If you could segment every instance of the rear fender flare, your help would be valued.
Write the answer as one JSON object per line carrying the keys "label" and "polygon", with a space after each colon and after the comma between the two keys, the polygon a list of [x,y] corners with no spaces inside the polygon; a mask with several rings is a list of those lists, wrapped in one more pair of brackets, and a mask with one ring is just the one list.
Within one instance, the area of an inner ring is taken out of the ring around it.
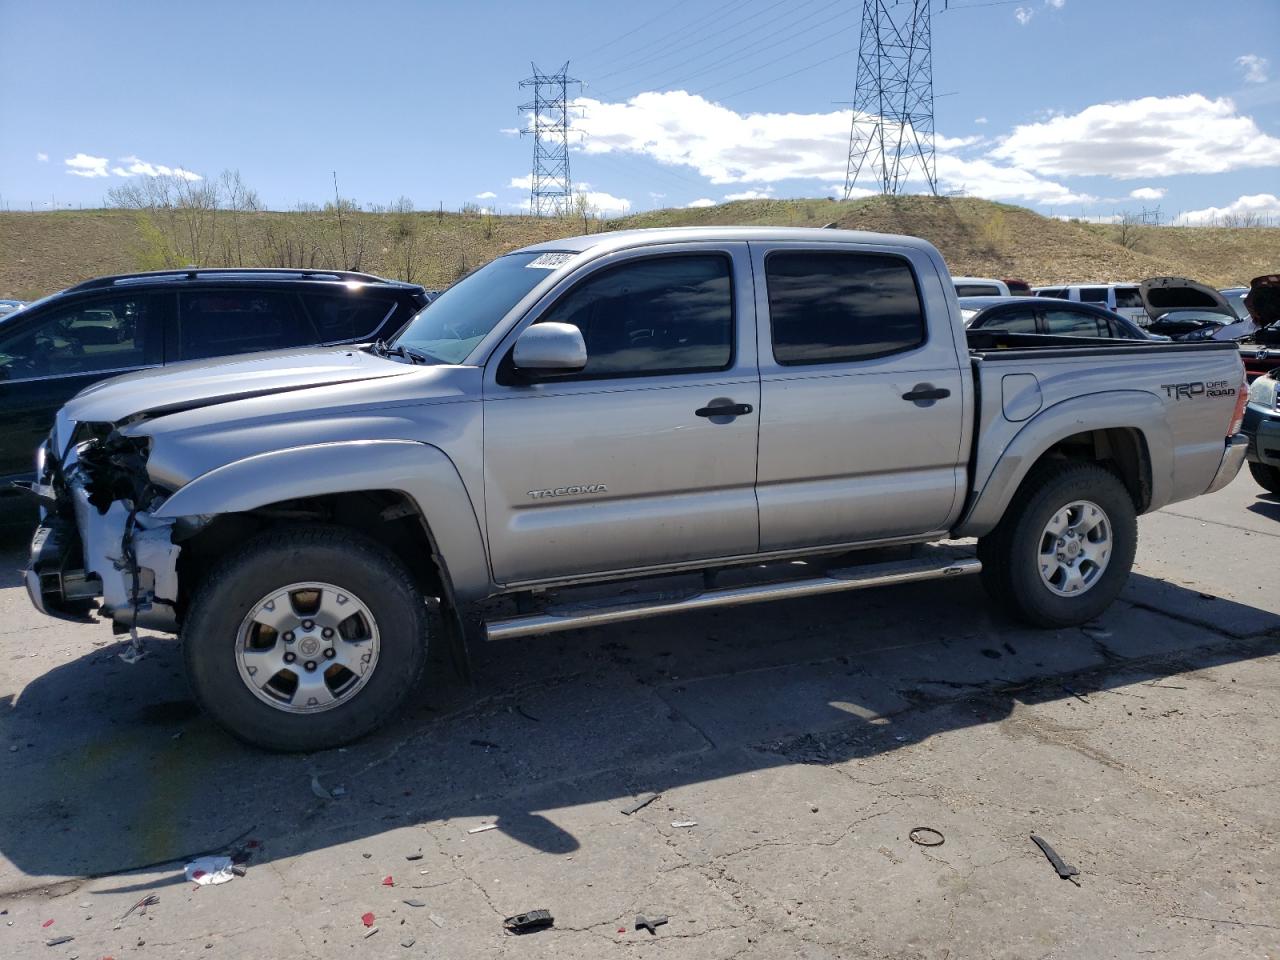
{"label": "rear fender flare", "polygon": [[1023,480],[1043,455],[1057,444],[1076,434],[1105,429],[1135,429],[1143,439],[1150,467],[1151,497],[1147,511],[1156,509],[1168,502],[1172,495],[1174,470],[1174,443],[1168,424],[1165,406],[1159,398],[1147,391],[1109,391],[1064,401],[1042,411],[1025,423],[1009,443],[985,481],[974,480],[981,485],[969,509],[952,532],[955,537],[984,536],[997,525]]}

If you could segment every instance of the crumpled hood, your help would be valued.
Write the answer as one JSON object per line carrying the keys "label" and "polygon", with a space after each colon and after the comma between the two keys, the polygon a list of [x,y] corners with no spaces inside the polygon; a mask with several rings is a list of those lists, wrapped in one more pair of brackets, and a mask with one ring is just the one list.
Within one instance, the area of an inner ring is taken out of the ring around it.
{"label": "crumpled hood", "polygon": [[68,402],[63,412],[68,419],[80,422],[111,422],[145,419],[222,403],[328,385],[406,375],[414,370],[411,364],[377,356],[352,348],[322,348],[250,354],[244,357],[180,363],[110,379],[90,386]]}
{"label": "crumpled hood", "polygon": [[1171,310],[1180,309],[1194,309],[1223,315],[1226,323],[1234,323],[1240,320],[1235,310],[1218,290],[1185,278],[1177,277],[1158,277],[1145,280],[1138,286],[1146,313],[1154,320]]}

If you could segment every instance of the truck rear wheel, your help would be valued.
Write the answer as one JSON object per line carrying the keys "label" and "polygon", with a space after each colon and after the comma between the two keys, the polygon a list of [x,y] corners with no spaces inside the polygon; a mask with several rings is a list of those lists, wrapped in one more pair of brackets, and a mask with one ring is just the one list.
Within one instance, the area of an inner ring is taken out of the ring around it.
{"label": "truck rear wheel", "polygon": [[1025,479],[995,531],[979,540],[979,557],[983,563],[982,580],[988,592],[1019,618],[1037,626],[1054,628],[1084,624],[1104,611],[1123,589],[1134,560],[1137,536],[1136,511],[1128,490],[1114,473],[1095,463],[1056,461],[1038,468]]}
{"label": "truck rear wheel", "polygon": [[428,621],[424,599],[405,566],[382,545],[355,532],[336,528],[295,528],[263,533],[208,573],[192,601],[183,630],[184,653],[190,681],[199,702],[217,722],[240,740],[274,751],[311,751],[337,746],[359,738],[387,721],[404,703],[425,665]]}
{"label": "truck rear wheel", "polygon": [[1280,468],[1255,462],[1249,462],[1248,466],[1253,479],[1266,490],[1274,494],[1280,494]]}

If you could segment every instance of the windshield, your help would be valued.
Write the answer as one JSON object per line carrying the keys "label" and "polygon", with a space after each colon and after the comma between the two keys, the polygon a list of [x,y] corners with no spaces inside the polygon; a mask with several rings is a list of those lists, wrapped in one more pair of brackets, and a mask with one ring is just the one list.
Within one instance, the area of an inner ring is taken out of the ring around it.
{"label": "windshield", "polygon": [[517,302],[574,253],[568,252],[526,252],[501,256],[457,282],[414,316],[392,343],[419,351],[435,362],[451,364],[461,363]]}

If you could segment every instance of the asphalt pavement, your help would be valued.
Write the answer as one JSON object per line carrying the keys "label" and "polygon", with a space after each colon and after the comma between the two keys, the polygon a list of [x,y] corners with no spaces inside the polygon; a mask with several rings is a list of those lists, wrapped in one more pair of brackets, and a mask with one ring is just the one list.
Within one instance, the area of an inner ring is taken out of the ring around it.
{"label": "asphalt pavement", "polygon": [[[1245,473],[1224,491],[1142,518],[1137,567],[1122,600],[1089,629],[1031,631],[1003,617],[972,578],[746,607],[494,644],[475,651],[475,682],[461,682],[440,650],[413,710],[383,731],[348,748],[304,756],[269,755],[234,742],[194,709],[175,640],[150,637],[146,659],[128,666],[107,626],[62,624],[34,613],[20,584],[21,545],[0,549],[0,957],[474,958],[479,957],[931,958],[1280,957],[1280,498],[1266,496]],[[186,882],[182,867],[189,855],[236,847],[247,860],[245,874],[217,887]],[[555,926],[521,936],[504,934],[503,917],[546,907]],[[1079,875],[1063,880],[1030,834],[1041,836]],[[669,919],[652,932],[636,928],[637,917]],[[124,915],[149,894],[156,903]]]}

